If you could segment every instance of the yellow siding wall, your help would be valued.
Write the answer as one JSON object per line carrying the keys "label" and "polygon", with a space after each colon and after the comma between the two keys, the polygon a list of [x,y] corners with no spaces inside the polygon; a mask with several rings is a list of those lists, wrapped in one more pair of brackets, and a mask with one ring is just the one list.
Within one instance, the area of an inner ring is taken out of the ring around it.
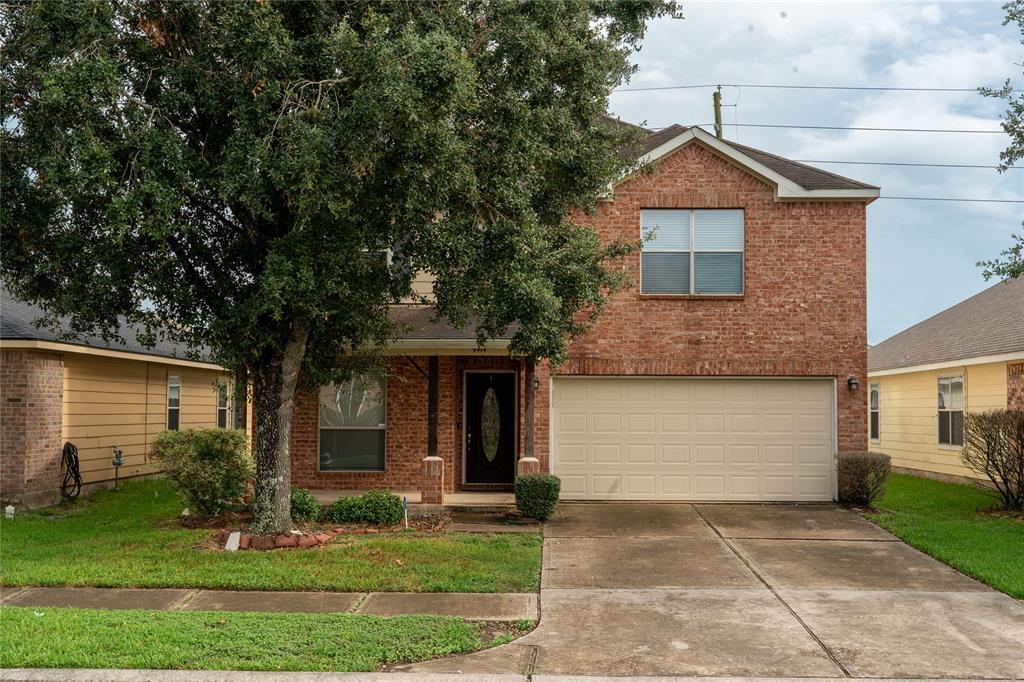
{"label": "yellow siding wall", "polygon": [[216,381],[226,375],[215,371],[155,363],[66,353],[64,373],[63,439],[74,443],[78,447],[82,474],[85,484],[113,479],[111,446],[116,445],[123,449],[125,463],[121,468],[121,477],[149,474],[157,471],[149,455],[154,436],[166,428],[167,377],[174,373],[182,379],[180,429],[216,427]]}
{"label": "yellow siding wall", "polygon": [[959,449],[938,445],[938,377],[963,374],[965,389],[965,411],[973,412],[1006,407],[1006,363],[993,363],[966,367],[881,376],[869,376],[869,382],[880,384],[880,441],[870,443],[870,449],[890,455],[894,466],[956,476],[974,477],[973,473],[960,464]]}
{"label": "yellow siding wall", "polygon": [[402,303],[407,303],[412,304],[421,302],[421,297],[425,297],[429,301],[434,301],[433,292],[434,282],[436,281],[435,277],[429,273],[424,271],[418,271],[415,275],[412,282],[412,287],[413,295],[403,300]]}

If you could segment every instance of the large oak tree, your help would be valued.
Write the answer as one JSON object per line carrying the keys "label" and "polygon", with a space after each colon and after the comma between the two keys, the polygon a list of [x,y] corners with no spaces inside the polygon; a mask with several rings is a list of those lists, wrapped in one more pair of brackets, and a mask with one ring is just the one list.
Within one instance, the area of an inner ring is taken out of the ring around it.
{"label": "large oak tree", "polygon": [[625,167],[616,152],[630,129],[604,122],[609,91],[626,79],[648,19],[675,9],[657,0],[434,1],[176,2],[149,0],[43,0],[2,6],[2,275],[12,292],[70,320],[69,333],[94,332],[117,338],[119,320],[178,341],[251,378],[256,422],[255,531],[281,531],[289,528],[289,428],[297,384],[328,382],[359,356],[379,350],[393,333],[387,306],[408,295],[417,269],[434,275],[437,312],[459,325],[475,315],[481,340],[518,325],[511,351],[532,358],[564,359],[567,339],[582,330],[620,279],[612,265],[627,245],[607,245],[567,218],[573,207],[589,207]]}

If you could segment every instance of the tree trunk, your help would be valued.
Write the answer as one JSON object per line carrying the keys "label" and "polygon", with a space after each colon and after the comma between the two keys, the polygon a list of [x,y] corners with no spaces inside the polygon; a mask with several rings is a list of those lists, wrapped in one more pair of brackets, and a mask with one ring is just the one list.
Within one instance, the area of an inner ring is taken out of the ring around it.
{"label": "tree trunk", "polygon": [[290,434],[296,387],[309,333],[295,326],[283,352],[276,355],[263,365],[252,368],[254,413],[256,417],[255,450],[256,473],[253,500],[253,521],[251,533],[282,533],[290,531],[292,526],[290,511]]}
{"label": "tree trunk", "polygon": [[234,377],[233,414],[233,426],[237,429],[246,429],[248,418],[248,385],[249,379],[247,366],[242,365],[235,373]]}

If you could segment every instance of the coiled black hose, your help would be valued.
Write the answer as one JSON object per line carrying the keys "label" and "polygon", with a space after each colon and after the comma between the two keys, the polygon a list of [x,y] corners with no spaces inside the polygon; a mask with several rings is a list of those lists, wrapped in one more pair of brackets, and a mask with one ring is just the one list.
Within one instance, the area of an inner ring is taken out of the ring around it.
{"label": "coiled black hose", "polygon": [[63,478],[60,491],[61,495],[64,499],[73,500],[77,498],[81,491],[82,483],[82,479],[79,468],[79,459],[77,447],[72,442],[66,442],[63,448],[62,461]]}

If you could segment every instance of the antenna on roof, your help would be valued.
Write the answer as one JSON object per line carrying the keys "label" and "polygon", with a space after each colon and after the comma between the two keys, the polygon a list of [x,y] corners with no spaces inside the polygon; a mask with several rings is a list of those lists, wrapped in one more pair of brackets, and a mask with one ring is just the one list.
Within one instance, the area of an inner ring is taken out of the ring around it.
{"label": "antenna on roof", "polygon": [[713,93],[714,119],[714,125],[716,137],[723,140],[723,131],[721,107],[721,86],[719,85]]}

